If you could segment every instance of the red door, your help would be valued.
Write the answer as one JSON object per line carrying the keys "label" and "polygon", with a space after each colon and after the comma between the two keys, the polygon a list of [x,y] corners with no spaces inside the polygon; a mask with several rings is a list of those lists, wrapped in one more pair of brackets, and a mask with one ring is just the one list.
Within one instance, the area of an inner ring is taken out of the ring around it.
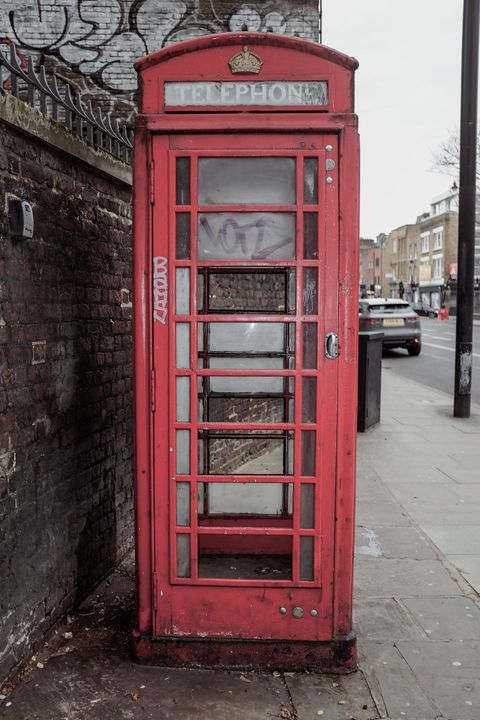
{"label": "red door", "polygon": [[337,423],[338,227],[337,138],[333,135],[232,135],[154,136],[155,194],[152,255],[154,279],[153,353],[154,381],[153,466],[155,636],[195,636],[324,640],[332,638],[336,427]]}

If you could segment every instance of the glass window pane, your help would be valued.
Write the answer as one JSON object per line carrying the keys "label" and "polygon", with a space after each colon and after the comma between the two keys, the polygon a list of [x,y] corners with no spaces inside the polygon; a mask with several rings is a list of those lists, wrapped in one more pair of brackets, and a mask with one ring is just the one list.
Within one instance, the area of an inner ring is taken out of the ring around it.
{"label": "glass window pane", "polygon": [[177,561],[177,577],[187,578],[191,576],[190,549],[190,536],[187,534],[177,534],[176,539]]}
{"label": "glass window pane", "polygon": [[315,456],[316,432],[308,430],[309,431],[304,430],[301,434],[301,476],[315,476]]}
{"label": "glass window pane", "polygon": [[318,213],[312,212],[305,212],[303,218],[304,216],[304,259],[318,259]]}
{"label": "glass window pane", "polygon": [[304,369],[315,369],[317,366],[317,323],[303,323],[302,330],[302,345],[303,361],[302,365]]}
{"label": "glass window pane", "polygon": [[296,306],[296,273],[294,269],[289,269],[288,272],[288,312],[295,312]]}
{"label": "glass window pane", "polygon": [[176,323],[176,368],[190,368],[190,323]]}
{"label": "glass window pane", "polygon": [[293,259],[295,255],[295,215],[291,213],[278,213],[266,212],[250,213],[198,213],[198,258],[203,259],[241,259],[264,260]]}
{"label": "glass window pane", "polygon": [[[210,391],[217,393],[237,393],[247,395],[254,395],[258,393],[283,393],[284,381],[282,377],[247,377],[225,376],[220,377],[210,376]],[[211,358],[210,367],[229,367],[238,368],[243,364],[253,367],[255,359],[243,358],[245,359],[229,358]],[[261,366],[266,365],[269,367],[275,366],[280,368],[284,365],[281,359],[271,358],[258,358],[254,366]]]}
{"label": "glass window pane", "polygon": [[176,259],[188,259],[190,256],[190,213],[176,213]]}
{"label": "glass window pane", "polygon": [[[258,357],[239,356],[235,357],[210,357],[208,363],[211,368],[220,368],[224,369],[229,368],[244,370],[256,369],[259,370],[267,370],[271,368],[275,370],[281,370],[284,366],[284,359],[281,357]],[[263,378],[252,378],[252,388],[255,387],[255,392],[262,392],[261,385]],[[218,384],[214,390],[220,392]],[[220,377],[213,382],[217,383],[220,382]]]}
{"label": "glass window pane", "polygon": [[[212,475],[219,474],[267,475],[271,474],[278,475],[291,474],[293,465],[288,467],[287,452],[287,443],[289,439],[285,433],[271,431],[232,431],[228,432],[220,431],[212,431],[199,435],[199,446],[204,445],[203,455],[208,458],[207,472]],[[207,448],[209,453],[204,454]]]}
{"label": "glass window pane", "polygon": [[176,377],[176,418],[177,422],[190,422],[190,377]]}
{"label": "glass window pane", "polygon": [[176,485],[176,524],[180,527],[186,527],[190,526],[190,483],[182,482],[178,482]]}
{"label": "glass window pane", "polygon": [[206,422],[207,420],[206,416],[204,416],[204,412],[205,404],[203,397],[199,397],[198,400],[198,422]]}
{"label": "glass window pane", "polygon": [[305,529],[310,529],[314,528],[314,511],[315,489],[315,485],[311,484],[301,483],[300,500],[300,528]]}
{"label": "glass window pane", "polygon": [[305,315],[314,315],[318,314],[318,272],[316,267],[305,267],[303,273],[303,310]]}
{"label": "glass window pane", "polygon": [[190,205],[190,157],[176,157],[176,203],[179,205]]}
{"label": "glass window pane", "polygon": [[222,158],[200,158],[198,164],[198,204],[295,204],[295,158],[265,157],[224,157]]}
{"label": "glass window pane", "polygon": [[307,423],[316,422],[316,393],[317,381],[315,377],[302,377],[302,422]]}
{"label": "glass window pane", "polygon": [[248,398],[242,397],[219,397],[211,396],[208,400],[208,422],[263,423],[269,423],[286,422],[285,411],[285,402],[283,398],[253,397]]}
{"label": "glass window pane", "polygon": [[226,311],[236,310],[246,312],[286,312],[287,275],[285,271],[278,272],[274,271],[256,272],[229,271],[225,272],[214,272],[208,273],[208,301],[207,312]]}
{"label": "glass window pane", "polygon": [[187,268],[176,268],[176,315],[188,315],[190,311],[190,270]]}
{"label": "glass window pane", "polygon": [[197,302],[198,312],[201,313],[205,312],[206,303],[205,302],[205,273],[202,271],[197,274]]}
{"label": "glass window pane", "polygon": [[229,483],[205,483],[205,490],[207,497],[208,515],[256,515],[272,515],[279,516],[288,514],[288,498],[292,491],[291,483],[286,484],[280,483]]}
{"label": "glass window pane", "polygon": [[304,163],[304,204],[314,204],[318,203],[318,158],[305,158]]}
{"label": "glass window pane", "polygon": [[223,323],[209,323],[209,351],[244,352],[283,352],[285,348],[285,324],[265,322],[257,323],[231,322]]}
{"label": "glass window pane", "polygon": [[314,555],[314,538],[311,536],[302,536],[300,539],[300,580],[309,581],[314,579],[313,565]]}
{"label": "glass window pane", "polygon": [[176,474],[187,475],[190,473],[190,430],[176,430]]}

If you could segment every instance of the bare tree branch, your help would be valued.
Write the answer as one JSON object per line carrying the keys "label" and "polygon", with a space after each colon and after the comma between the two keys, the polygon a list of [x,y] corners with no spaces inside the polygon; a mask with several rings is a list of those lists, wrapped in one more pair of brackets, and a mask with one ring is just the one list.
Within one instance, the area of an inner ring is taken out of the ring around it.
{"label": "bare tree branch", "polygon": [[[446,140],[440,143],[438,150],[433,153],[433,171],[451,176],[458,182],[459,178],[460,154],[460,142],[458,129],[450,133]],[[476,175],[477,181],[480,185],[480,131],[477,137],[477,168]]]}

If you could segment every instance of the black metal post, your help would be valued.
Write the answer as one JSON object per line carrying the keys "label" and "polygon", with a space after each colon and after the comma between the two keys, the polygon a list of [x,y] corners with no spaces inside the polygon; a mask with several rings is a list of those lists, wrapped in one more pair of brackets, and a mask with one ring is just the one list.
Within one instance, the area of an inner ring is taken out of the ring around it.
{"label": "black metal post", "polygon": [[480,0],[464,0],[462,56],[461,108],[459,208],[457,304],[455,374],[454,417],[470,418],[472,370],[472,358],[474,283],[476,190],[477,109],[478,65],[480,9]]}

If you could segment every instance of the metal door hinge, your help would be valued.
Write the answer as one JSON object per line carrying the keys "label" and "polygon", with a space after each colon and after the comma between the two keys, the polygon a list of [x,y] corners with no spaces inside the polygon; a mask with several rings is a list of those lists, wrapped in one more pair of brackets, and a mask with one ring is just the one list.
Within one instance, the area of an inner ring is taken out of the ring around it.
{"label": "metal door hinge", "polygon": [[338,334],[331,332],[325,335],[325,357],[328,359],[334,359],[338,358],[339,354]]}
{"label": "metal door hinge", "polygon": [[150,166],[150,202],[153,206],[155,203],[155,161],[151,159]]}
{"label": "metal door hinge", "polygon": [[153,414],[156,410],[156,376],[155,369],[152,369],[151,374],[151,411]]}

